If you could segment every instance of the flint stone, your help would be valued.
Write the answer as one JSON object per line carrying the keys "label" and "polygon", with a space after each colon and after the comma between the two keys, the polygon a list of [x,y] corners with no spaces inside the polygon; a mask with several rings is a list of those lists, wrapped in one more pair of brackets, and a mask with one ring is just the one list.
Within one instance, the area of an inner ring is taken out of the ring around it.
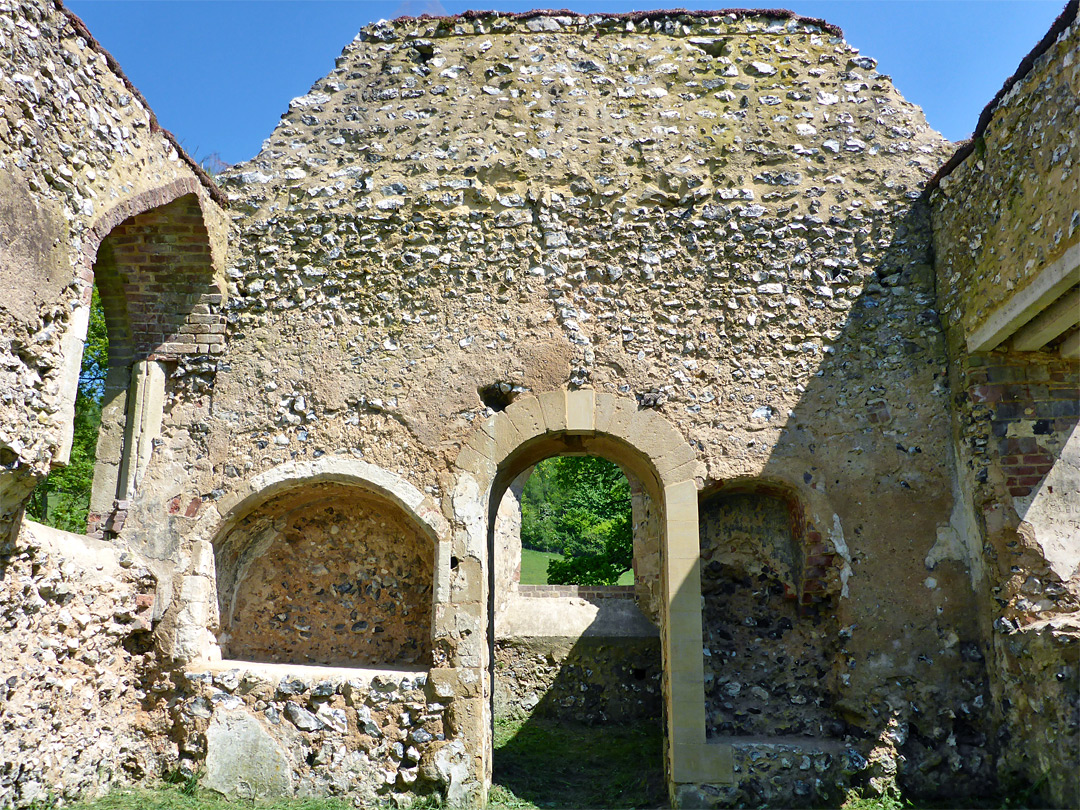
{"label": "flint stone", "polygon": [[292,765],[284,751],[256,719],[244,711],[226,712],[215,712],[206,732],[207,749],[206,770],[202,780],[203,786],[229,797],[249,799],[266,799],[283,797],[292,794]]}
{"label": "flint stone", "polygon": [[341,733],[347,732],[347,718],[345,712],[339,709],[335,709],[326,704],[321,704],[315,715],[316,719],[326,726]]}
{"label": "flint stone", "polygon": [[294,702],[290,701],[285,704],[285,714],[296,727],[303,731],[314,731],[323,727],[322,722],[312,713],[304,709]]}

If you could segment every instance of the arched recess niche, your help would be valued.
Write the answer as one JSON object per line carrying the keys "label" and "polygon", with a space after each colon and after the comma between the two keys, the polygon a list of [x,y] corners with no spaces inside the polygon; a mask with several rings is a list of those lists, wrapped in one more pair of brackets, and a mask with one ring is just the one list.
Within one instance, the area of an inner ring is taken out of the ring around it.
{"label": "arched recess niche", "polygon": [[251,481],[246,495],[231,507],[213,542],[217,621],[210,620],[221,655],[229,660],[321,666],[426,668],[431,665],[434,605],[445,592],[436,573],[444,567],[445,524],[425,496],[401,478],[366,463],[344,459],[325,459],[313,462],[287,463]]}
{"label": "arched recess niche", "polygon": [[[454,498],[455,535],[464,550],[479,553],[479,570],[464,570],[464,575],[480,577],[484,585],[475,608],[465,603],[456,607],[463,611],[475,611],[485,619],[488,632],[486,648],[467,651],[466,656],[484,661],[481,674],[490,697],[496,582],[493,523],[504,491],[518,475],[544,457],[574,453],[602,456],[630,471],[648,491],[652,502],[659,507],[660,540],[659,613],[664,672],[666,770],[673,796],[681,784],[729,784],[733,777],[730,745],[709,745],[706,740],[702,655],[698,523],[698,481],[704,477],[704,466],[684,438],[658,413],[631,400],[589,390],[548,392],[518,399],[480,424],[458,454]],[[484,783],[490,782],[491,750],[489,738],[481,746]],[[491,705],[485,706],[489,729],[476,732],[490,734]]]}
{"label": "arched recess niche", "polygon": [[701,580],[707,735],[711,742],[740,737],[842,737],[846,727],[835,708],[834,663],[838,642],[838,626],[832,596],[825,581],[837,555],[808,521],[803,503],[791,488],[776,482],[750,480],[730,482],[703,493],[699,507],[701,555]]}

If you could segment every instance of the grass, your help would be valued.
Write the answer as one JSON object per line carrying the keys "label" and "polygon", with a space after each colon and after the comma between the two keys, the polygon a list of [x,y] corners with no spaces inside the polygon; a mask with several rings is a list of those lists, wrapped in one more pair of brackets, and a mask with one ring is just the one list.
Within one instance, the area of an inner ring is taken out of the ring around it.
{"label": "grass", "polygon": [[562,555],[554,552],[545,552],[522,548],[520,584],[547,584],[547,565],[549,560],[554,559],[562,560]]}
{"label": "grass", "polygon": [[667,799],[663,776],[663,745],[660,724],[586,726],[561,721],[532,718],[524,721],[499,721],[495,724],[493,783],[489,805],[490,810],[535,810],[539,808],[652,808],[667,806]]}
{"label": "grass", "polygon": [[[663,774],[662,732],[658,724],[590,726],[532,718],[525,720],[498,720],[494,729],[494,772],[487,810],[561,810],[600,808],[625,810],[668,807]],[[64,810],[263,810],[355,810],[355,804],[339,797],[278,800],[273,802],[229,801],[190,782],[184,785],[165,785],[152,788],[115,789],[102,798],[64,805]],[[840,810],[947,810],[956,804],[938,801],[912,803],[893,791],[881,796],[861,796],[857,790],[850,792]],[[1000,800],[972,798],[964,804],[967,808],[1014,808],[1039,807],[1033,786],[1024,791],[1015,791]],[[419,797],[399,810],[445,810],[437,796]],[[381,804],[364,810],[391,810],[399,805]],[[47,801],[33,806],[38,810],[50,810],[56,805]]]}
{"label": "grass", "polygon": [[[562,559],[562,555],[555,552],[545,552],[524,548],[522,550],[520,584],[547,584],[547,564],[550,559]],[[634,583],[633,570],[628,570],[619,578],[617,585],[630,585]]]}
{"label": "grass", "polygon": [[133,789],[115,790],[100,799],[65,806],[70,810],[239,810],[256,806],[260,810],[355,810],[355,806],[340,799],[329,798],[294,800],[255,804],[249,801],[229,801],[214,793],[189,787],[182,788],[165,786],[154,789]]}
{"label": "grass", "polygon": [[[496,725],[496,770],[487,810],[549,810],[553,808],[639,808],[667,806],[660,773],[659,734],[623,729],[580,727],[532,722]],[[354,804],[338,798],[318,798],[281,800],[270,803],[227,800],[214,793],[192,786],[163,786],[151,789],[116,789],[100,799],[64,805],[64,810],[271,810],[355,810]],[[914,804],[894,794],[877,797],[863,797],[852,791],[840,810],[942,810],[956,805],[939,802]],[[971,803],[969,807],[996,808],[1028,808],[1031,797],[1022,793],[999,802],[986,801]],[[444,806],[435,798],[418,798],[401,810],[439,810]],[[647,761],[649,756],[656,758],[650,775]],[[34,806],[47,810],[55,805],[45,803]]]}
{"label": "grass", "polygon": [[852,791],[840,810],[905,810],[912,807],[911,803],[906,802],[893,793],[887,793],[881,796],[865,797],[861,795],[856,791]]}

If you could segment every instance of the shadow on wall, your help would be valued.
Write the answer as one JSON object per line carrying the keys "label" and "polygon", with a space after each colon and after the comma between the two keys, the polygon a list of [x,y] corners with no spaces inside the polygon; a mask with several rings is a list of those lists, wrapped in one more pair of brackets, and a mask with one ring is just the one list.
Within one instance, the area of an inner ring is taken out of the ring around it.
{"label": "shadow on wall", "polygon": [[[835,685],[835,701],[821,729],[849,746],[842,755],[845,779],[856,785],[870,778],[881,786],[895,780],[908,796],[945,798],[992,794],[996,790],[991,711],[984,659],[986,643],[979,630],[970,572],[974,554],[952,528],[954,490],[945,345],[935,306],[928,207],[922,197],[894,219],[862,220],[852,207],[845,218],[838,206],[829,223],[839,243],[852,246],[815,273],[832,292],[822,308],[848,311],[842,327],[831,331],[812,316],[799,328],[809,339],[789,352],[787,363],[810,371],[796,405],[785,414],[758,400],[747,405],[762,433],[732,438],[732,453],[752,455],[767,453],[761,480],[785,482],[805,506],[803,580],[798,598],[803,612],[818,607],[831,627],[811,656]],[[854,252],[872,249],[879,255],[872,274],[860,277]],[[768,777],[769,764],[745,762],[743,780]],[[787,371],[759,368],[764,381],[785,379]],[[743,356],[769,357],[775,350],[756,352],[749,346]],[[881,222],[891,223],[891,233],[877,230]]]}
{"label": "shadow on wall", "polygon": [[[804,552],[799,525],[804,523],[799,505],[757,486],[753,492],[721,492],[705,497],[700,507],[701,573],[707,738],[712,739],[753,736],[843,739],[846,725],[835,710],[835,649],[839,639],[834,600],[800,606],[798,597],[817,593],[821,584],[816,575],[830,558]],[[803,575],[809,566],[812,576]]]}
{"label": "shadow on wall", "polygon": [[543,807],[582,808],[660,807],[668,803],[664,774],[662,668],[659,634],[655,626],[637,609],[631,593],[583,598],[571,596],[513,597],[499,620],[495,647],[493,797],[506,801],[512,796]]}

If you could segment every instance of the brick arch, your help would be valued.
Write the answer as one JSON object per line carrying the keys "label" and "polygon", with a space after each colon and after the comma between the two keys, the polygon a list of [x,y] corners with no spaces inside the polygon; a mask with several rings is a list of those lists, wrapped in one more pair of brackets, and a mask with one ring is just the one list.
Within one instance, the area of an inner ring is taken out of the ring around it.
{"label": "brick arch", "polygon": [[97,281],[110,336],[110,365],[125,366],[138,359],[173,361],[187,355],[220,353],[224,346],[224,314],[220,312],[221,291],[217,288],[210,239],[197,193],[188,193],[160,206],[140,212],[117,223],[101,241],[92,268],[92,281]]}
{"label": "brick arch", "polygon": [[195,178],[185,177],[159,187],[133,195],[111,207],[96,219],[84,235],[79,262],[80,270],[90,271],[97,257],[98,250],[101,243],[117,225],[130,218],[170,203],[182,196],[190,194],[199,194],[200,184]]}
{"label": "brick arch", "polygon": [[[667,763],[671,791],[686,783],[730,783],[733,777],[730,746],[707,744],[702,656],[698,524],[698,489],[705,476],[704,465],[682,435],[657,411],[639,407],[636,401],[590,390],[557,391],[517,399],[505,409],[487,418],[475,429],[455,458],[453,505],[455,552],[466,555],[457,568],[453,591],[471,595],[474,601],[454,604],[463,614],[487,617],[489,642],[492,635],[490,597],[493,587],[492,554],[487,530],[500,495],[515,475],[542,458],[564,452],[584,452],[605,457],[633,471],[661,507],[661,633],[665,678]],[[460,660],[486,660],[489,654],[477,647],[460,652]],[[483,746],[482,782],[490,778],[490,746]],[[475,728],[477,741],[487,739],[487,728]],[[489,719],[490,706],[477,706],[478,713]],[[492,677],[486,666],[478,675],[483,679]]]}

